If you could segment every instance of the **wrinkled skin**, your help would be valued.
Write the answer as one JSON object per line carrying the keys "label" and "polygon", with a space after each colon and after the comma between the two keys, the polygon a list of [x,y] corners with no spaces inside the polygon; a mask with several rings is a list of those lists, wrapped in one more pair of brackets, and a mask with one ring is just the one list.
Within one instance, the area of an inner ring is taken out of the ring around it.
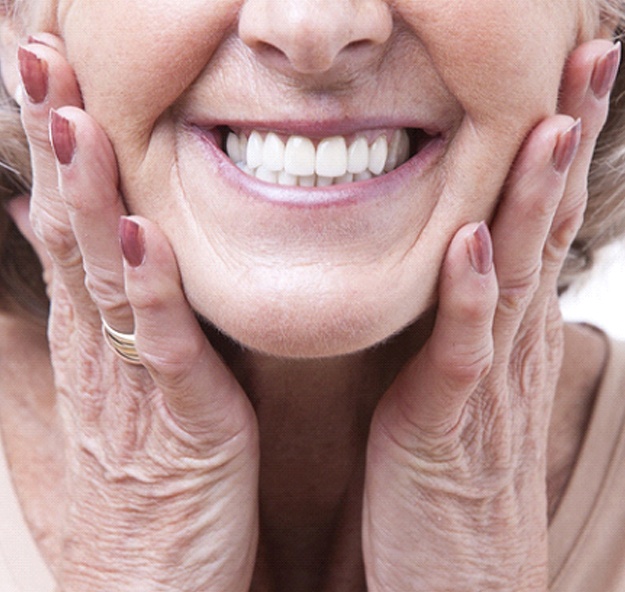
{"label": "wrinkled skin", "polygon": [[[149,218],[162,228],[176,253],[186,295],[194,309],[244,345],[278,356],[330,356],[354,352],[380,342],[413,322],[431,305],[443,256],[454,233],[464,224],[490,218],[503,183],[525,136],[539,121],[555,111],[563,63],[579,38],[597,27],[581,18],[581,0],[503,2],[499,0],[430,3],[424,0],[305,1],[301,0],[213,0],[209,11],[201,0],[179,4],[161,0],[148,9],[138,0],[117,5],[79,0],[59,0],[54,25],[65,42],[67,55],[77,75],[86,109],[103,127],[117,154],[124,198],[131,212]],[[434,166],[397,183],[380,185],[375,198],[351,207],[327,208],[315,211],[276,207],[247,197],[250,190],[239,187],[201,147],[188,124],[227,124],[286,130],[313,122],[331,132],[340,121],[352,130],[431,125],[447,137],[448,148]],[[126,319],[117,319],[117,326],[132,324]]]}
{"label": "wrinkled skin", "polygon": [[[557,275],[584,213],[589,159],[609,106],[607,95],[598,96],[590,81],[612,44],[598,39],[575,49],[564,66],[567,42],[563,35],[550,67],[558,82],[545,97],[529,84],[529,97],[542,96],[519,120],[507,121],[513,105],[502,103],[504,121],[484,117],[495,107],[458,73],[439,87],[442,97],[458,108],[457,139],[444,156],[470,176],[447,184],[416,242],[410,236],[385,249],[393,269],[397,254],[414,243],[396,289],[383,306],[375,330],[364,334],[351,309],[339,308],[340,282],[332,285],[326,307],[312,325],[307,310],[294,322],[292,343],[274,339],[268,326],[268,354],[290,346],[298,353],[310,351],[312,339],[344,313],[347,337],[329,334],[325,354],[351,352],[396,332],[410,320],[417,345],[400,372],[377,391],[352,380],[356,400],[366,400],[368,430],[358,442],[365,476],[349,484],[357,528],[362,500],[362,538],[354,534],[335,556],[330,551],[297,574],[296,564],[279,567],[264,556],[279,547],[261,546],[264,537],[277,541],[271,522],[260,523],[258,507],[270,507],[260,467],[271,473],[273,448],[267,442],[262,404],[284,386],[254,382],[238,367],[229,368],[204,335],[195,315],[197,311],[252,346],[263,327],[243,331],[252,307],[233,296],[234,286],[218,263],[227,257],[199,249],[212,212],[199,206],[182,213],[153,188],[158,184],[170,190],[169,180],[145,177],[156,166],[150,159],[172,123],[162,118],[151,128],[164,106],[149,103],[138,128],[123,132],[123,118],[145,98],[125,95],[119,111],[110,110],[111,94],[131,85],[147,92],[130,54],[112,87],[87,75],[94,61],[116,49],[82,55],[80,40],[43,34],[26,48],[48,64],[49,90],[43,102],[24,97],[22,113],[33,155],[34,185],[31,198],[13,203],[12,213],[45,262],[52,305],[49,335],[59,408],[64,421],[69,499],[57,576],[63,590],[326,590],[487,590],[546,591],[547,577],[545,472],[549,418],[562,358],[562,324],[557,303]],[[101,334],[100,318],[121,330],[134,330],[143,367],[127,365],[110,352]],[[52,107],[72,126],[77,146],[70,164],[59,163],[49,141],[48,119]],[[321,250],[338,269],[348,268],[357,295],[365,292],[367,246],[344,267],[345,244]],[[193,42],[179,63],[190,67],[186,82],[167,88],[177,93],[196,77]],[[316,365],[319,396],[323,402],[324,369],[335,379],[337,365],[329,358]],[[492,176],[471,174],[471,163],[489,164],[498,152],[502,160]],[[306,54],[288,54],[298,72],[322,67]],[[449,200],[483,184],[483,198],[461,201],[455,214]],[[302,483],[323,481],[324,471],[301,462]],[[425,314],[438,281],[433,329],[414,320]],[[309,287],[297,283],[297,265],[280,260],[277,264],[310,297]],[[307,265],[319,255],[311,236],[303,237]],[[99,6],[78,1],[65,22]],[[412,265],[426,255],[442,264],[427,271]],[[230,18],[229,2],[217,2],[213,19]],[[383,344],[372,358],[382,365],[393,350]],[[436,170],[413,190],[439,186]],[[272,363],[288,383],[288,364],[275,357]],[[135,226],[123,225],[119,247],[118,220],[130,212]],[[203,88],[200,77],[178,108]],[[208,289],[225,296],[225,306],[206,296]],[[372,214],[365,210],[348,213],[362,223]],[[196,233],[189,238],[191,215],[200,215]],[[561,76],[560,115],[553,114]],[[470,141],[493,126],[486,142]],[[254,28],[241,36],[254,48]],[[498,126],[515,124],[511,139]],[[310,573],[326,569],[321,585]],[[240,249],[243,239],[234,232],[231,243]],[[165,91],[154,99],[170,105]],[[359,245],[358,236],[349,236],[350,248]],[[403,200],[392,217],[405,214]],[[213,273],[196,273],[201,262]],[[389,240],[382,230],[372,242]],[[491,100],[503,98],[492,86]],[[263,362],[250,353],[248,364]],[[347,361],[359,367],[357,353]],[[141,194],[160,195],[150,202]]]}

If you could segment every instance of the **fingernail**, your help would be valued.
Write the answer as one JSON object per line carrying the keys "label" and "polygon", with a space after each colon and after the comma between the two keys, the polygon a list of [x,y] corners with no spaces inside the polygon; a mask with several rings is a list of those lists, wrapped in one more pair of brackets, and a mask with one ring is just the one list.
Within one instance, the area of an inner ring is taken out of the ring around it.
{"label": "fingernail", "polygon": [[35,104],[40,104],[46,99],[48,92],[48,67],[46,62],[35,54],[27,49],[20,46],[18,50],[19,69],[24,88],[31,101]]}
{"label": "fingernail", "polygon": [[58,161],[62,165],[69,165],[73,160],[76,150],[76,142],[74,124],[70,121],[61,115],[55,110],[50,110],[50,138],[54,153]]}
{"label": "fingernail", "polygon": [[475,230],[467,242],[469,258],[472,266],[475,271],[482,275],[486,275],[491,271],[493,263],[493,250],[491,236],[486,224],[483,220]]}
{"label": "fingernail", "polygon": [[125,259],[131,267],[135,268],[140,266],[143,262],[145,258],[145,247],[142,228],[133,220],[125,217],[121,217],[119,225],[119,234],[122,252]]}
{"label": "fingernail", "polygon": [[556,171],[563,174],[570,166],[577,152],[581,138],[581,119],[577,119],[573,125],[567,130],[560,134],[556,143],[553,153],[553,165]]}
{"label": "fingernail", "polygon": [[591,78],[590,87],[597,98],[601,99],[611,91],[615,82],[618,72],[621,56],[621,44],[618,40],[611,49],[603,56],[595,64]]}

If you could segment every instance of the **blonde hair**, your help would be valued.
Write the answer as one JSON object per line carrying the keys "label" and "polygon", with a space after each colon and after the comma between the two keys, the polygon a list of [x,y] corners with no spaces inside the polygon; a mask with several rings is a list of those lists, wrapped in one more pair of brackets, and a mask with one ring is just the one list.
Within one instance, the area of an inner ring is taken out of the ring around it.
{"label": "blonde hair", "polygon": [[[591,269],[597,250],[625,234],[625,67],[621,66],[612,97],[608,121],[598,141],[590,171],[588,207],[584,223],[573,244],[564,266],[560,280],[561,290],[565,290],[579,273]],[[33,251],[7,215],[4,208],[0,208],[0,308],[24,311],[45,322],[48,305],[39,262]],[[16,195],[28,193],[31,186],[30,159],[26,140],[20,121],[18,107],[0,83],[0,202],[6,202]],[[625,38],[625,0],[597,0],[603,22],[613,30],[616,25],[616,38]],[[29,3],[25,0],[0,0],[0,13],[16,19],[19,15],[25,22]]]}

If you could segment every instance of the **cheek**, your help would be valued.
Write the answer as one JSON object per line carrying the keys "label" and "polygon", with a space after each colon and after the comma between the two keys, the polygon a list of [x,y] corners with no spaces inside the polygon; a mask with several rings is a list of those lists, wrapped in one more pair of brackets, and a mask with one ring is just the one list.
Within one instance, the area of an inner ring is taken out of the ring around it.
{"label": "cheek", "polygon": [[577,37],[578,19],[574,5],[580,0],[517,0],[513,2],[502,0],[444,0],[434,3],[424,0],[405,1],[404,17],[421,38],[450,92],[459,100],[468,116],[478,125],[487,125],[494,119],[521,120],[531,118],[533,123],[539,118],[555,111],[559,84],[565,60]]}
{"label": "cheek", "polygon": [[152,127],[165,110],[183,93],[206,65],[215,49],[236,20],[239,2],[232,0],[211,0],[209,11],[204,0],[156,0],[149,2],[134,0],[112,3],[93,0],[76,0],[65,12],[59,25],[66,44],[68,58],[75,69],[88,111],[100,122],[115,144],[123,145],[125,135],[134,146],[139,142],[147,144]]}
{"label": "cheek", "polygon": [[514,159],[523,140],[538,122],[556,111],[559,87],[566,57],[575,44],[578,32],[577,0],[514,0],[440,0],[435,3],[424,0],[406,0],[402,16],[419,37],[447,89],[460,103],[465,115],[449,153],[449,160],[454,166],[447,168],[445,187],[440,203],[441,225],[445,225],[445,212],[452,208],[459,220],[470,221],[490,217]]}

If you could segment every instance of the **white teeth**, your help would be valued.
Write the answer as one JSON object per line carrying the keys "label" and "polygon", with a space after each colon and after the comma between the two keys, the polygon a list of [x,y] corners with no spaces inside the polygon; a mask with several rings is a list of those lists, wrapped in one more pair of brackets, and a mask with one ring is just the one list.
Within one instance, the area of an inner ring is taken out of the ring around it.
{"label": "white teeth", "polygon": [[310,139],[299,136],[291,136],[286,145],[284,170],[291,174],[301,176],[308,176],[313,175],[315,171],[316,151],[313,143]]}
{"label": "white teeth", "polygon": [[323,187],[332,185],[334,181],[333,177],[329,177],[318,175],[320,176],[317,176],[316,186],[319,187]]}
{"label": "white teeth", "polygon": [[276,133],[270,132],[264,135],[254,129],[248,137],[242,132],[238,135],[231,131],[226,139],[226,152],[242,171],[268,183],[306,187],[322,187],[367,180],[384,173],[390,172],[409,159],[410,143],[407,130],[394,130],[390,141],[385,133],[380,133],[370,147],[365,136],[357,136],[348,147],[344,136],[336,136],[323,139],[317,145],[309,138],[302,136],[290,136],[286,142]]}
{"label": "white teeth", "polygon": [[283,185],[296,186],[298,181],[298,176],[289,174],[285,171],[281,171],[278,176],[278,184]]}
{"label": "white teeth", "polygon": [[285,145],[279,137],[274,133],[269,133],[265,139],[263,150],[263,165],[271,171],[280,171],[284,170],[285,152]]}
{"label": "white teeth", "polygon": [[369,148],[366,139],[363,137],[359,137],[351,144],[348,150],[348,163],[347,172],[355,174],[362,173],[367,169],[369,161]]}
{"label": "white teeth", "polygon": [[312,174],[313,175],[304,176],[300,176],[299,179],[299,186],[306,187],[314,187],[316,183],[316,175]]}
{"label": "white teeth", "polygon": [[350,173],[346,173],[345,175],[338,177],[334,180],[335,184],[342,184],[349,183],[353,182],[354,178],[354,175]]}
{"label": "white teeth", "polygon": [[278,179],[278,173],[274,171],[268,170],[265,166],[261,165],[256,170],[255,175],[259,180],[264,181],[270,183],[277,183]]}
{"label": "white teeth", "polygon": [[369,171],[368,170],[361,173],[357,174],[354,175],[354,181],[357,182],[362,181],[369,180],[373,178],[373,174]]}
{"label": "white teeth", "polygon": [[[240,133],[238,137],[239,138],[240,152],[243,156],[243,158],[241,158],[246,160],[247,151],[248,139],[245,135],[244,133]],[[233,135],[235,134],[231,134],[229,135]]]}
{"label": "white teeth", "polygon": [[389,145],[389,152],[386,163],[384,167],[384,172],[390,172],[409,158],[410,146],[410,142],[408,136],[400,130],[396,130],[393,135],[392,141]]}
{"label": "white teeth", "polygon": [[244,162],[238,162],[236,166],[242,171],[247,174],[252,176],[254,175],[254,171]]}
{"label": "white teeth", "polygon": [[375,175],[379,175],[383,171],[388,155],[388,143],[385,136],[380,136],[370,148],[368,169]]}
{"label": "white teeth", "polygon": [[240,162],[244,160],[244,154],[241,150],[241,143],[238,136],[232,133],[229,133],[226,146],[228,154],[232,160],[236,163]]}
{"label": "white teeth", "polygon": [[246,153],[247,163],[250,168],[255,169],[263,163],[263,152],[264,142],[261,135],[257,131],[253,131],[248,140]]}
{"label": "white teeth", "polygon": [[397,164],[399,160],[399,147],[401,140],[399,136],[401,135],[401,130],[396,130],[393,135],[389,148],[388,154],[384,170],[388,172],[396,168]]}
{"label": "white teeth", "polygon": [[332,178],[344,175],[347,171],[347,148],[345,140],[341,135],[321,140],[317,148],[315,170],[318,175]]}

